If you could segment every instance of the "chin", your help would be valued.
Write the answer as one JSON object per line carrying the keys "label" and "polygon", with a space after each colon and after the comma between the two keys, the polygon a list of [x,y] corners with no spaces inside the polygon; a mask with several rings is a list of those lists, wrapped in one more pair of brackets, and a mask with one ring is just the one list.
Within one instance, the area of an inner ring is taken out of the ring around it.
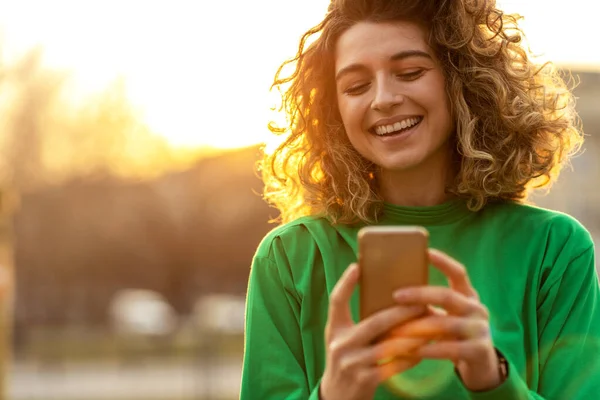
{"label": "chin", "polygon": [[423,163],[420,157],[415,157],[414,155],[410,155],[407,157],[393,157],[392,159],[380,160],[375,161],[375,164],[379,166],[381,169],[386,171],[401,172],[409,170],[413,170]]}

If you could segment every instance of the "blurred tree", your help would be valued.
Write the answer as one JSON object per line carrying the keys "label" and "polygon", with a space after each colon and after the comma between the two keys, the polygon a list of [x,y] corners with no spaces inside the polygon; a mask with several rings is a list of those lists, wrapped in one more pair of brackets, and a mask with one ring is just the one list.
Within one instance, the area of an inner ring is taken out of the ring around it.
{"label": "blurred tree", "polygon": [[142,179],[155,178],[169,171],[190,167],[203,150],[174,151],[164,138],[154,134],[128,100],[125,81],[118,79],[101,92],[81,97],[75,95],[73,83],[67,72],[55,71],[44,67],[42,51],[37,50],[30,53],[12,67],[0,66],[2,81],[0,116],[0,181],[21,191],[28,191],[47,184],[64,182],[78,176],[117,176],[125,178]]}
{"label": "blurred tree", "polygon": [[[46,187],[70,181],[78,177],[92,178],[114,176],[137,180],[157,177],[170,170],[183,168],[193,163],[198,156],[198,151],[175,153],[162,138],[153,134],[128,101],[124,82],[117,80],[103,92],[82,98],[75,98],[69,72],[52,70],[44,66],[42,50],[34,50],[12,65],[3,64],[0,51],[0,187],[2,191],[2,212],[0,216],[0,400],[5,398],[5,376],[12,317],[12,291],[2,292],[2,268],[7,269],[10,277],[13,270],[11,215],[23,194],[36,192]],[[27,293],[28,297],[39,297],[50,301],[44,307],[60,305],[52,297],[44,296],[43,290],[54,292],[63,289],[57,270],[49,270],[43,267],[35,271],[44,282],[36,291]],[[85,314],[86,305],[70,299],[65,310],[66,314]],[[46,213],[41,217],[53,221],[54,226],[61,224],[64,220],[53,218],[61,214]],[[76,248],[66,246],[64,254],[82,258]],[[20,261],[31,262],[35,257],[31,254],[20,254]],[[44,248],[45,238],[33,244],[32,250],[34,255],[38,247]],[[113,254],[128,252],[115,246]],[[91,296],[80,291],[85,301]],[[75,265],[81,267],[76,258],[71,258]],[[51,255],[58,249],[51,249],[46,247]],[[108,290],[100,286],[97,291]],[[47,235],[53,236],[51,228]],[[68,282],[76,286],[78,282]],[[81,231],[75,228],[75,234]]]}

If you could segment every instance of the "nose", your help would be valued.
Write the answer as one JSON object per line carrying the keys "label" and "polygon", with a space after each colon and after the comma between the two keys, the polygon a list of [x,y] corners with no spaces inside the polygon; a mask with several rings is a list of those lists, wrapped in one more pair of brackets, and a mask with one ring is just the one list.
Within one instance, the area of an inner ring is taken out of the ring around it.
{"label": "nose", "polygon": [[380,80],[376,85],[375,95],[371,104],[371,109],[384,112],[389,111],[398,105],[402,104],[404,100],[404,96],[399,92],[398,88],[395,88],[393,84],[387,80]]}

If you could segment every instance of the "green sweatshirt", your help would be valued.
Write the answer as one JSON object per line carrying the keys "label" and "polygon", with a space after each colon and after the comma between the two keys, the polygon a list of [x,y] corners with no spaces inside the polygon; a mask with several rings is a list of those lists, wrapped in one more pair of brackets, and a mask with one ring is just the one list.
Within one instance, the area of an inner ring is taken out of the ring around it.
{"label": "green sweatshirt", "polygon": [[[396,376],[386,385],[380,385],[375,396],[376,400],[417,398],[458,400],[463,399],[483,400],[550,399],[587,400],[600,398],[600,296],[592,241],[588,232],[574,219],[564,214],[530,206],[508,203],[490,204],[477,213],[469,211],[461,200],[454,200],[435,207],[403,207],[386,205],[382,225],[418,225],[426,227],[430,234],[430,246],[442,250],[465,265],[472,283],[490,312],[490,322],[494,344],[509,360],[509,376],[501,386],[488,392],[469,393],[454,372],[453,365],[448,360],[425,360],[414,368]],[[329,295],[344,270],[357,259],[357,231],[362,226],[332,225],[324,218],[305,217],[274,229],[260,244],[252,264],[247,297],[245,349],[241,389],[241,400],[317,399],[320,380],[325,368],[324,328],[326,323]],[[430,271],[430,285],[447,285],[445,277],[433,267]],[[358,322],[358,289],[350,302],[354,319]]]}

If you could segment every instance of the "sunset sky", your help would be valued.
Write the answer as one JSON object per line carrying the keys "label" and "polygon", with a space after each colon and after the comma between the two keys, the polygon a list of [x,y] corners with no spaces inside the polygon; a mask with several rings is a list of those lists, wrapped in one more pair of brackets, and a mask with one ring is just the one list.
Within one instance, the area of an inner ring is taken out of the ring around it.
{"label": "sunset sky", "polygon": [[[244,146],[262,141],[268,134],[266,125],[270,117],[269,106],[274,104],[267,91],[279,62],[294,54],[299,35],[323,16],[328,0],[286,0],[234,1],[162,0],[158,1],[118,0],[20,0],[0,2],[0,35],[3,59],[9,63],[37,44],[44,47],[46,64],[51,67],[69,70],[74,74],[73,97],[100,90],[120,75],[125,79],[131,101],[142,113],[144,121],[173,145],[190,147],[204,145],[225,148]],[[535,50],[562,64],[600,70],[600,52],[591,50],[590,43],[596,43],[600,36],[594,28],[595,3],[585,0],[504,0],[502,4],[508,12],[519,12],[526,17],[525,29]]]}

